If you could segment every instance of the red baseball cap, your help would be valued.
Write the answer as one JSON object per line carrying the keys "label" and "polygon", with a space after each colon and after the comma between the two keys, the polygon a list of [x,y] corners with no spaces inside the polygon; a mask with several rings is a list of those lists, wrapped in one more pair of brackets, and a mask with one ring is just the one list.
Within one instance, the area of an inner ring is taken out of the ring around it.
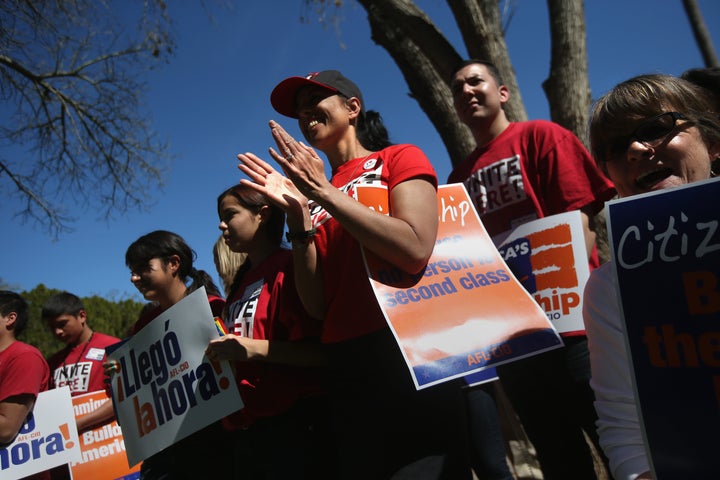
{"label": "red baseball cap", "polygon": [[270,98],[273,108],[280,114],[293,118],[298,118],[296,110],[296,97],[299,90],[306,86],[316,86],[324,88],[334,93],[338,93],[348,98],[356,97],[360,100],[362,109],[364,110],[364,102],[360,90],[357,85],[348,79],[336,70],[328,70],[324,71],[311,73],[304,77],[297,76],[288,78],[280,82],[273,90]]}

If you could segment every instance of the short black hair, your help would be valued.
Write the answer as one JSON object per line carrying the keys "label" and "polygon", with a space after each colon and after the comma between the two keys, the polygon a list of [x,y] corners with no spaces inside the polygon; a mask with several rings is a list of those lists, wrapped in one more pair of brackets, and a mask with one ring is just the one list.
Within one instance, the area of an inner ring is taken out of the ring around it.
{"label": "short black hair", "polygon": [[41,313],[41,318],[45,321],[53,319],[62,315],[70,315],[77,316],[81,310],[86,310],[80,298],[73,294],[68,292],[61,292],[49,298],[43,305]]}
{"label": "short black hair", "polygon": [[493,78],[498,86],[504,85],[504,81],[500,72],[497,66],[493,63],[489,61],[482,59],[468,59],[464,60],[454,68],[451,77],[450,84],[458,71],[467,66],[476,64],[485,66],[488,72]]}
{"label": "short black hair", "polygon": [[716,94],[720,92],[720,67],[708,67],[706,68],[693,68],[687,70],[681,74],[681,78],[682,78],[702,87],[707,89]]}
{"label": "short black hair", "polygon": [[0,313],[2,316],[6,316],[15,311],[17,317],[13,327],[14,334],[17,336],[23,332],[27,324],[29,318],[28,309],[28,303],[18,294],[14,292],[6,290],[0,290]]}

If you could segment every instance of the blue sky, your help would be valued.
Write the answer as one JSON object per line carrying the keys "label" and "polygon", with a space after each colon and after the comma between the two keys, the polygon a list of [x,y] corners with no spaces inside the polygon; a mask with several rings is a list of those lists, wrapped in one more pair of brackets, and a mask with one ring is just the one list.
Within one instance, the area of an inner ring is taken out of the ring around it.
{"label": "blue sky", "polygon": [[[285,77],[326,69],[339,69],[361,87],[367,108],[380,111],[395,143],[414,143],[422,148],[434,164],[442,183],[450,172],[450,161],[440,138],[414,100],[410,99],[405,81],[387,52],[372,42],[364,9],[353,0],[344,0],[338,30],[320,25],[315,15],[303,7],[302,0],[239,1],[232,11],[211,6],[212,20],[199,2],[172,2],[169,7],[177,37],[176,56],[148,76],[149,91],[145,102],[160,136],[168,140],[175,160],[165,179],[165,190],[153,192],[153,202],[148,213],[133,212],[108,222],[97,218],[92,209],[74,208],[74,233],[64,233],[54,242],[43,229],[13,219],[18,203],[4,197],[0,209],[0,280],[18,290],[30,290],[40,283],[84,296],[99,295],[116,299],[129,297],[142,299],[131,284],[123,256],[128,245],[138,237],[155,229],[173,230],[185,238],[198,255],[196,266],[209,272],[220,286],[212,260],[212,247],[219,234],[215,204],[217,195],[240,178],[235,154],[250,151],[268,159],[267,148],[273,145],[266,122],[274,118],[300,139],[296,123],[274,112],[269,103],[269,92]],[[591,91],[595,99],[621,80],[637,74],[655,72],[675,74],[703,64],[680,0],[589,0],[585,2]],[[538,0],[519,0],[506,39],[529,118],[549,118],[547,103],[541,84],[549,72],[549,25],[546,2]],[[417,2],[462,54],[466,53],[444,0],[421,0]],[[716,49],[720,49],[720,1],[698,0]],[[301,23],[302,14],[310,19]]]}

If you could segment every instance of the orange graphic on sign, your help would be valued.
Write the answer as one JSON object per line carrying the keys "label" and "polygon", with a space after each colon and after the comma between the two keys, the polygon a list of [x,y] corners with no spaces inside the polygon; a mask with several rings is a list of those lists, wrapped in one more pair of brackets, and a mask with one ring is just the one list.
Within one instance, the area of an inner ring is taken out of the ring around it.
{"label": "orange graphic on sign", "polygon": [[[141,463],[132,468],[129,468],[121,429],[115,420],[100,427],[79,434],[81,452],[82,458],[81,462],[71,465],[73,480],[89,480],[122,478],[136,472],[140,472]],[[75,411],[76,418],[93,410],[106,401],[111,401],[103,390],[73,397],[73,407]]]}
{"label": "orange graphic on sign", "polygon": [[[462,184],[440,186],[438,193],[439,230],[435,248],[425,270],[417,275],[409,275],[369,252],[364,252],[367,267],[377,299],[412,371],[416,384],[419,388],[523,357],[561,346],[561,341],[542,310],[510,272],[481,223]],[[358,185],[356,194],[359,201],[379,212],[389,212],[387,189],[383,187]]]}

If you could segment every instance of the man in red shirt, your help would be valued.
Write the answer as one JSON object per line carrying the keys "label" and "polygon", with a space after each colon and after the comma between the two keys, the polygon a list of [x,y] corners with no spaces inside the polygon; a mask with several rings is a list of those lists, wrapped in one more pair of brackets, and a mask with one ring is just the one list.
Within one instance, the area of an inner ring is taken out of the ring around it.
{"label": "man in red shirt", "polygon": [[[51,388],[69,386],[72,396],[98,391],[106,390],[104,370],[102,366],[106,357],[105,348],[118,342],[117,338],[93,331],[88,324],[88,317],[81,299],[72,293],[62,292],[49,298],[43,306],[41,315],[43,320],[48,326],[53,335],[68,346],[52,355],[48,361],[52,373]],[[79,432],[112,420],[114,416],[111,400],[86,415],[78,418],[77,427]]]}
{"label": "man in red shirt", "polygon": [[[511,96],[494,64],[479,60],[468,60],[457,69],[450,82],[454,105],[460,120],[470,127],[477,144],[476,149],[451,172],[447,183],[464,182],[484,225],[496,244],[500,244],[515,227],[535,219],[575,210],[581,211],[590,268],[599,266],[591,219],[615,193],[612,183],[601,173],[583,145],[571,132],[552,122],[540,120],[510,123],[503,108]],[[574,478],[595,479],[592,455],[583,435],[583,430],[597,444],[593,393],[589,385],[590,369],[585,331],[563,332],[565,347],[497,367],[499,378],[537,452],[545,478],[555,479]]]}
{"label": "man in red shirt", "polygon": [[41,353],[34,347],[15,339],[24,329],[28,320],[28,306],[24,299],[14,292],[0,290],[0,445],[8,444],[14,440],[33,406],[39,392],[47,390],[50,370]]}

